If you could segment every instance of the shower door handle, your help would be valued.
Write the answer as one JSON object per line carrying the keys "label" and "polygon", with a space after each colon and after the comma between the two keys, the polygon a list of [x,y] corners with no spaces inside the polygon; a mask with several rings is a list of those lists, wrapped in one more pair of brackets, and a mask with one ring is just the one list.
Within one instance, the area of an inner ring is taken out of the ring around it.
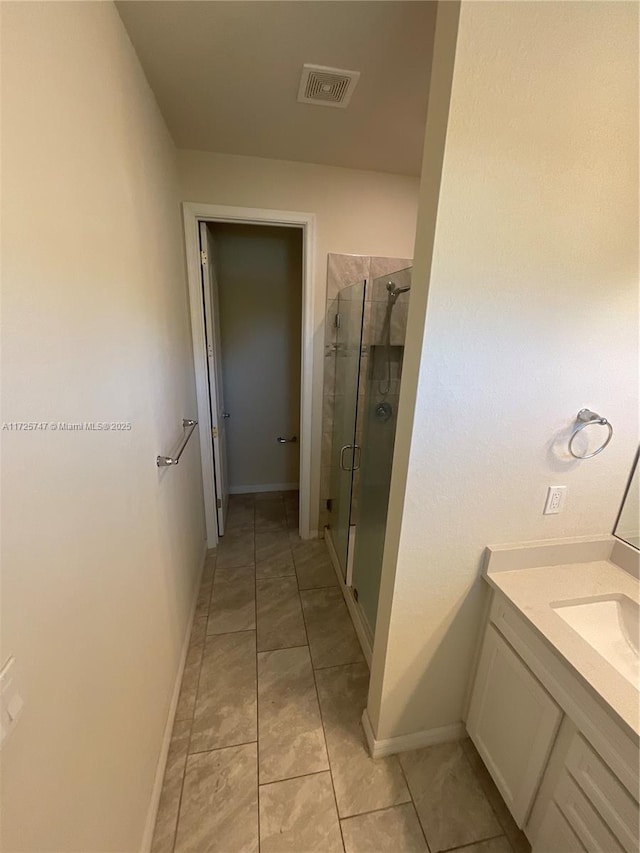
{"label": "shower door handle", "polygon": [[340,456],[339,462],[341,470],[346,471],[351,471],[351,468],[345,466],[344,461],[344,452],[349,449],[353,449],[351,444],[348,444],[341,447]]}
{"label": "shower door handle", "polygon": [[[339,461],[341,470],[348,472],[357,471],[360,467],[360,459],[361,449],[359,445],[355,445],[347,444],[342,447],[340,453],[340,459]],[[349,467],[345,466],[344,461],[344,455],[345,451],[350,449],[354,452],[352,452],[351,466]],[[358,452],[358,465],[355,464],[355,455],[356,449]]]}
{"label": "shower door handle", "polygon": [[[352,461],[352,471],[356,471],[360,469],[361,463],[361,447],[356,444],[353,447],[353,452],[354,450]],[[355,462],[356,456],[356,450],[357,452],[357,466]]]}

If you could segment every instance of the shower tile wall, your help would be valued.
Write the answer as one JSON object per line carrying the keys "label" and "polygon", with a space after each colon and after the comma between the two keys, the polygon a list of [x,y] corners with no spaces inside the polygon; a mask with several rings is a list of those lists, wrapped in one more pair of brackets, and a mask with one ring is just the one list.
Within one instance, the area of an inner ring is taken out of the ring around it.
{"label": "shower tile wall", "polygon": [[[363,377],[369,376],[369,355],[368,346],[380,342],[387,302],[387,292],[384,284],[369,286],[375,279],[412,265],[411,259],[336,254],[330,253],[328,257],[326,324],[325,331],[321,473],[320,506],[320,530],[324,529],[330,517],[325,504],[330,495],[331,475],[331,444],[335,403],[335,358],[337,298],[341,290],[365,278],[368,282],[365,307],[363,342],[365,346],[362,357],[361,370]],[[392,345],[404,343],[409,294],[402,294],[394,308],[392,327]],[[363,418],[359,418],[356,429],[357,441],[361,438]],[[361,382],[359,408],[366,391],[365,382]],[[355,509],[357,507],[357,471],[354,483]],[[397,392],[398,381],[394,381],[390,393]]]}

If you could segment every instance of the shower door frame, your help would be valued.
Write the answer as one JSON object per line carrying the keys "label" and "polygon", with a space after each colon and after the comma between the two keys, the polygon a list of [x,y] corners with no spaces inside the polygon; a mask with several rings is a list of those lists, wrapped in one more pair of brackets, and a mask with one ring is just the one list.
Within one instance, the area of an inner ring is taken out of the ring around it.
{"label": "shower door frame", "polygon": [[313,275],[315,255],[315,215],[311,213],[182,202],[185,236],[198,416],[201,429],[200,447],[204,495],[207,547],[214,548],[218,541],[213,449],[211,440],[203,440],[212,434],[207,367],[208,356],[206,344],[204,310],[202,298],[199,222],[218,222],[289,227],[301,229],[303,245],[302,286],[301,348],[299,531],[302,539],[315,538],[319,531],[312,529],[311,507],[318,505],[320,495],[311,495],[312,469],[319,469],[319,447],[314,450],[312,440],[313,369],[314,365],[313,336],[315,325],[313,298]]}
{"label": "shower door frame", "polygon": [[[331,454],[332,469],[331,494],[335,510],[340,490],[338,482],[333,480],[334,465],[338,465],[342,472],[350,474],[348,514],[346,526],[346,543],[344,567],[341,558],[342,545],[334,534],[339,529],[337,525],[332,526],[330,519],[325,531],[325,539],[327,534],[340,567],[340,573],[347,587],[351,587],[352,563],[352,528],[351,521],[353,504],[355,463],[356,435],[359,411],[359,391],[361,379],[365,309],[369,280],[367,275],[362,280],[356,281],[340,290],[336,297],[338,311],[337,315],[341,321],[345,318],[344,309],[340,310],[342,298],[352,289],[362,286],[362,296],[360,297],[358,350],[357,365],[355,380],[353,410],[353,425],[349,436],[342,435],[342,439],[349,438],[351,442],[343,446],[336,462],[335,451],[341,442],[335,445],[337,421],[337,407],[334,408]],[[341,322],[337,327],[336,344],[334,356],[336,360],[335,376],[336,396],[339,378],[344,378],[340,372],[338,361],[341,343],[339,339],[341,329],[345,328]],[[348,447],[352,448],[352,466],[349,470],[342,467],[342,452]],[[333,493],[334,484],[337,488],[338,494]],[[350,300],[350,311],[355,300]]]}

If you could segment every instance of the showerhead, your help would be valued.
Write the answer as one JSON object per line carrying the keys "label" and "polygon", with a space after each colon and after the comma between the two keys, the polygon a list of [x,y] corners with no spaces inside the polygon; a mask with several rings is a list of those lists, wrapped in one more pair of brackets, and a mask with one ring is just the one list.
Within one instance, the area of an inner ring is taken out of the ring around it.
{"label": "showerhead", "polygon": [[389,281],[386,286],[387,290],[392,297],[396,297],[410,290],[410,286],[400,287],[395,286],[394,281]]}

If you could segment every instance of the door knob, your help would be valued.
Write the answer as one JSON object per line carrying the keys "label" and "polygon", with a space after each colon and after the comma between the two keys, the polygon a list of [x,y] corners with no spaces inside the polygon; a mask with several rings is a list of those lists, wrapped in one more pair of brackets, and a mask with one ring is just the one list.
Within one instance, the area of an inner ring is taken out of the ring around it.
{"label": "door knob", "polygon": [[282,444],[287,443],[296,443],[297,441],[297,435],[296,437],[295,435],[290,438],[279,437],[277,438],[277,442]]}

